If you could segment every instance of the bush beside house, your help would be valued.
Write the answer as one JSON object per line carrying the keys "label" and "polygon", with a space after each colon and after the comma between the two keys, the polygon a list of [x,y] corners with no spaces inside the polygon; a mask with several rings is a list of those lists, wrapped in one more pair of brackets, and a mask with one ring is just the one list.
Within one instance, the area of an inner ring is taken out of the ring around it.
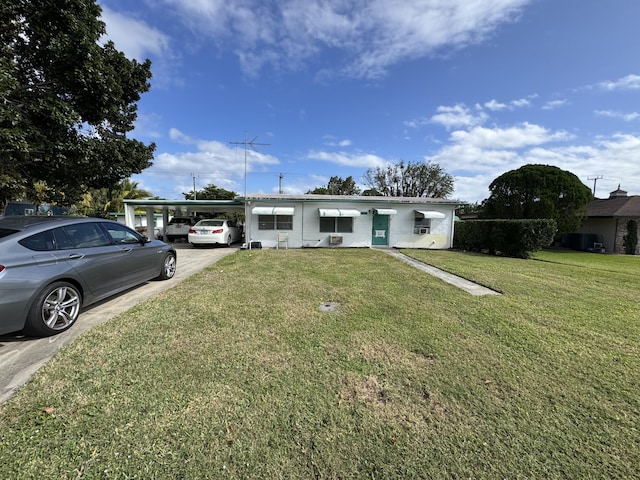
{"label": "bush beside house", "polygon": [[454,248],[479,252],[486,251],[492,254],[496,254],[519,258],[528,258],[532,252],[539,250],[551,244],[557,231],[557,225],[554,219],[515,219],[513,220],[481,220],[458,222],[455,227]]}

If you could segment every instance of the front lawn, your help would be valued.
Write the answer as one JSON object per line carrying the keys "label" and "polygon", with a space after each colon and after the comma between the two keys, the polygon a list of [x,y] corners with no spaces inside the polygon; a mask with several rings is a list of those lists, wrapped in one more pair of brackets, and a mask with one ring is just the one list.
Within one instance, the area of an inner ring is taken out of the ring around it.
{"label": "front lawn", "polygon": [[169,290],[85,334],[63,350],[6,404],[0,406],[0,478],[495,478],[639,478],[640,452],[640,258],[577,253],[540,252],[530,261],[448,251],[403,251],[414,257],[503,292],[501,296],[474,297],[378,251],[366,249],[241,250]]}

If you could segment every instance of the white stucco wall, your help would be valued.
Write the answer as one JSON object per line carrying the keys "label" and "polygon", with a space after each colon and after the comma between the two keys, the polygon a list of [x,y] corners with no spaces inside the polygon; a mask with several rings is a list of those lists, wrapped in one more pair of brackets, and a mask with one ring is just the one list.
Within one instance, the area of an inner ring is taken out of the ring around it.
{"label": "white stucco wall", "polygon": [[[372,245],[372,223],[375,208],[391,208],[396,210],[397,214],[389,216],[388,246],[402,248],[425,248],[442,249],[451,248],[454,213],[454,207],[449,205],[382,204],[378,205],[365,202],[333,203],[323,202],[297,202],[279,203],[257,202],[249,206],[249,234],[252,241],[260,241],[263,248],[275,248],[277,244],[277,230],[258,230],[258,216],[250,213],[253,206],[267,206],[294,207],[293,230],[289,231],[289,248],[315,247],[329,247],[330,233],[320,231],[319,208],[354,209],[360,211],[362,215],[353,218],[353,232],[336,232],[343,237],[343,243],[334,247],[368,247]],[[413,234],[414,226],[415,210],[439,211],[447,216],[443,219],[432,219],[430,234]]]}

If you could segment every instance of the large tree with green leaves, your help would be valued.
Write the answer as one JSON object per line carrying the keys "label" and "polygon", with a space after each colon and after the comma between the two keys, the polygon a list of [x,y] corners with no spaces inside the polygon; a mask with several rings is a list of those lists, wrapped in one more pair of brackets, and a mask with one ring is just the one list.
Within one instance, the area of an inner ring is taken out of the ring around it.
{"label": "large tree with green leaves", "polygon": [[[196,191],[196,200],[230,200],[235,198],[239,195],[236,192],[230,191],[216,186],[212,184],[208,184],[204,189]],[[193,191],[188,193],[183,193],[186,200],[193,200],[194,198]]]}
{"label": "large tree with green leaves", "polygon": [[356,184],[352,176],[348,176],[345,180],[338,176],[332,176],[329,181],[326,187],[319,187],[313,190],[309,190],[307,194],[339,195],[360,195],[360,189]]}
{"label": "large tree with green leaves", "polygon": [[489,218],[518,219],[550,218],[556,221],[558,228],[557,238],[561,238],[565,234],[574,231],[580,226],[588,205],[593,198],[591,190],[574,174],[554,166],[534,164],[530,164],[505,173],[495,179],[489,186],[490,196],[485,202],[484,216]]}
{"label": "large tree with green leaves", "polygon": [[454,179],[439,164],[427,162],[406,163],[402,161],[397,164],[388,166],[386,168],[378,167],[368,169],[365,175],[365,180],[372,191],[379,192],[382,196],[399,197],[420,197],[447,198],[454,190]]}
{"label": "large tree with green leaves", "polygon": [[124,179],[150,166],[154,147],[127,137],[137,116],[137,103],[141,94],[150,88],[150,60],[143,63],[127,59],[111,42],[101,43],[101,38],[105,33],[105,24],[100,20],[101,10],[94,0],[3,0],[0,5],[0,205],[13,197],[30,195],[29,189],[36,184],[44,184],[48,202],[69,205],[77,200],[89,189],[111,188]]}

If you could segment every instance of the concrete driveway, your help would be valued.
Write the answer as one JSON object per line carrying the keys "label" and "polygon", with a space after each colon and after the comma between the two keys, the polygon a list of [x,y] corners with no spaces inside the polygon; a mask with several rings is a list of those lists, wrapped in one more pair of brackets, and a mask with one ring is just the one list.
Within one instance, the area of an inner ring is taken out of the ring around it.
{"label": "concrete driveway", "polygon": [[10,398],[20,386],[25,384],[36,371],[55,355],[60,348],[69,343],[85,331],[127,310],[139,302],[176,285],[185,278],[217,261],[226,255],[236,252],[239,248],[212,248],[194,249],[187,243],[174,243],[177,253],[177,271],[173,279],[168,281],[151,281],[107,300],[89,307],[82,312],[77,322],[71,329],[58,335],[46,338],[32,338],[14,334],[0,335],[0,403]]}

